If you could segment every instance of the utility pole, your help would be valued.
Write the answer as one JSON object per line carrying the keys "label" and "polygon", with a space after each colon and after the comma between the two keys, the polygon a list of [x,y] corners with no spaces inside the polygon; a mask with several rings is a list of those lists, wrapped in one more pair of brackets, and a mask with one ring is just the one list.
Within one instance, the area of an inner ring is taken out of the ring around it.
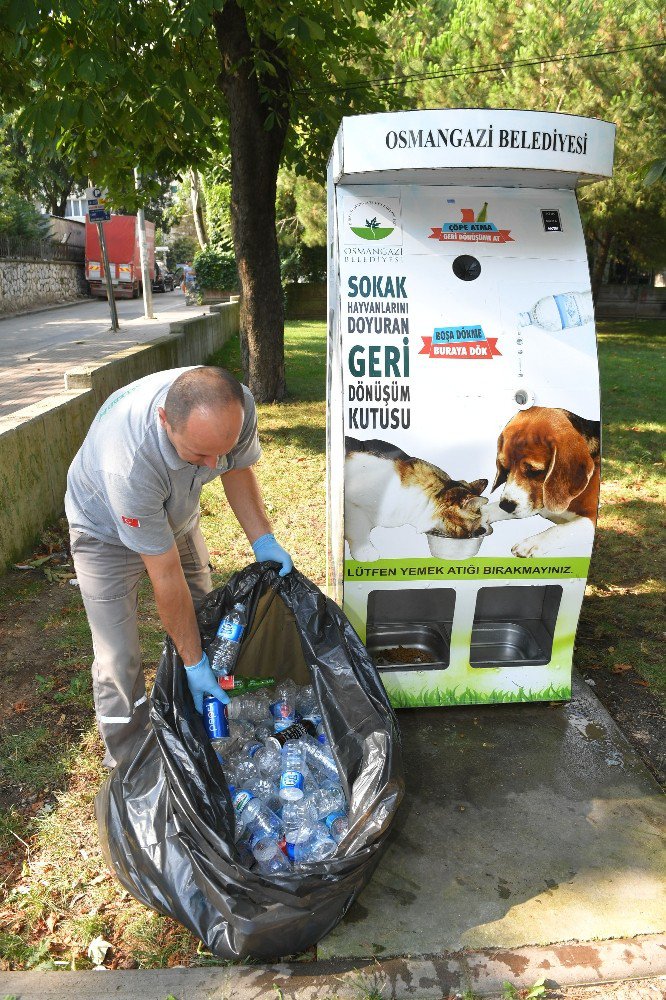
{"label": "utility pole", "polygon": [[104,271],[107,294],[111,314],[112,328],[114,332],[119,330],[119,322],[108,258],[106,242],[102,222],[99,220],[96,224],[98,233]]}
{"label": "utility pole", "polygon": [[[142,276],[143,297],[144,305],[144,315],[146,319],[154,319],[153,307],[152,288],[149,265],[145,224],[145,215],[142,207],[137,210],[137,223]],[[141,185],[139,171],[135,166],[134,170],[135,184],[136,190],[141,190]]]}

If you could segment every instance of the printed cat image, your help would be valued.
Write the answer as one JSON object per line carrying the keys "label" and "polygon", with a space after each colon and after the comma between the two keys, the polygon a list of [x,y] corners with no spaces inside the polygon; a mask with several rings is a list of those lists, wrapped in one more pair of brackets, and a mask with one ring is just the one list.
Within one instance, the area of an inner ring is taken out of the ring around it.
{"label": "printed cat image", "polygon": [[379,440],[361,441],[345,437],[345,534],[353,559],[360,561],[373,561],[379,558],[379,552],[370,540],[371,531],[378,526],[392,528],[410,524],[419,532],[451,539],[469,539],[484,535],[491,530],[482,521],[482,508],[489,501],[480,495],[488,484],[488,479],[480,479],[470,483],[453,479],[440,468],[424,460],[410,456],[388,442]]}

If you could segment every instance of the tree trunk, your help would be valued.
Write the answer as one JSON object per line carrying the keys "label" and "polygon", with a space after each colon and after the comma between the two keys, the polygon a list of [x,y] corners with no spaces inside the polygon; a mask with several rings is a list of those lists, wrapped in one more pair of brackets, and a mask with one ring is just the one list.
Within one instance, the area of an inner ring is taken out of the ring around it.
{"label": "tree trunk", "polygon": [[595,257],[591,277],[591,286],[593,301],[596,305],[602,285],[603,278],[613,239],[612,233],[604,229],[598,237],[595,233],[593,237],[598,248]]}
{"label": "tree trunk", "polygon": [[[272,100],[262,102],[252,59],[253,46],[244,12],[234,0],[228,0],[222,10],[213,14],[222,67],[218,82],[228,104],[231,159],[231,216],[234,245],[241,287],[241,337],[247,356],[244,360],[244,374],[257,402],[281,401],[285,393],[284,336],[284,313],[275,212],[277,175],[289,117],[289,80],[281,63],[275,63],[277,76],[267,78]],[[260,41],[264,58],[270,55],[275,43],[266,37]],[[267,116],[272,112],[272,127],[266,128]]]}
{"label": "tree trunk", "polygon": [[193,216],[196,233],[201,249],[205,249],[208,243],[202,199],[202,195],[199,175],[198,170],[191,168],[189,172],[190,182],[190,193]]}

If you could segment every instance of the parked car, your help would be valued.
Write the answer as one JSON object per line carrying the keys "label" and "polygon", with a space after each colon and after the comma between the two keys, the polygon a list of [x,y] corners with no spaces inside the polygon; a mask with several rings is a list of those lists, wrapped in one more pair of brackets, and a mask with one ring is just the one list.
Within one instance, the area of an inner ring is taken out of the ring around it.
{"label": "parked car", "polygon": [[164,265],[156,262],[155,267],[155,277],[152,283],[152,290],[155,292],[163,292],[174,291],[175,283],[174,275],[166,269]]}

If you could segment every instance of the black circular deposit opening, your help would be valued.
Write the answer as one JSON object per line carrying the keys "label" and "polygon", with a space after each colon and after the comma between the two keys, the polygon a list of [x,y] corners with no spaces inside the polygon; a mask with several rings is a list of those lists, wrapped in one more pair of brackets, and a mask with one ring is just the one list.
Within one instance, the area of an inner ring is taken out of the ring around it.
{"label": "black circular deposit opening", "polygon": [[481,265],[478,259],[470,255],[461,255],[453,260],[452,268],[455,276],[464,281],[472,281],[479,277],[481,270]]}

